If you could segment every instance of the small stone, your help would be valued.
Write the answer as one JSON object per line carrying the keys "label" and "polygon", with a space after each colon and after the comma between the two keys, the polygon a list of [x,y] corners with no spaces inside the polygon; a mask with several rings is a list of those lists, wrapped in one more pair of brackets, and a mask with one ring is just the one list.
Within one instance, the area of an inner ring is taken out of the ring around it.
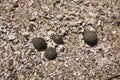
{"label": "small stone", "polygon": [[81,34],[80,33],[78,37],[81,39],[83,39],[83,35]]}
{"label": "small stone", "polygon": [[31,24],[28,25],[29,29],[29,31],[33,32],[34,30],[35,25],[31,23]]}
{"label": "small stone", "polygon": [[96,45],[98,40],[97,35],[94,31],[85,31],[83,34],[83,36],[84,42],[91,46],[92,46]]}
{"label": "small stone", "polygon": [[74,2],[78,2],[80,0],[73,0]]}
{"label": "small stone", "polygon": [[14,40],[15,40],[16,36],[13,34],[9,34],[8,36],[8,40],[11,40],[9,41]]}
{"label": "small stone", "polygon": [[98,26],[100,26],[102,21],[100,20],[98,20],[97,25]]}
{"label": "small stone", "polygon": [[16,3],[13,3],[13,7],[15,8],[19,7],[18,2],[14,2]]}
{"label": "small stone", "polygon": [[64,50],[64,46],[62,45],[58,45],[57,50],[56,48],[57,52],[63,52]]}
{"label": "small stone", "polygon": [[50,36],[50,37],[54,35],[55,32],[53,31],[48,31],[48,36]]}
{"label": "small stone", "polygon": [[59,44],[63,44],[64,43],[61,35],[53,35],[53,37],[52,38],[55,43],[59,45]]}
{"label": "small stone", "polygon": [[40,37],[36,38],[33,38],[32,42],[34,47],[39,51],[42,51],[46,49],[47,47],[47,45],[44,39]]}
{"label": "small stone", "polygon": [[33,16],[28,20],[32,21],[36,21],[36,17]]}
{"label": "small stone", "polygon": [[119,27],[120,23],[120,17],[119,17],[115,19],[115,22]]}
{"label": "small stone", "polygon": [[36,21],[38,13],[37,11],[36,11],[32,13],[30,18],[28,19],[31,21]]}
{"label": "small stone", "polygon": [[19,74],[18,76],[18,80],[24,80],[25,77],[23,76],[25,75]]}
{"label": "small stone", "polygon": [[23,32],[22,35],[27,39],[25,40],[29,40],[30,33],[28,32]]}
{"label": "small stone", "polygon": [[8,61],[8,65],[11,66],[12,66],[14,61],[11,59]]}
{"label": "small stone", "polygon": [[64,16],[62,15],[57,15],[56,17],[59,21],[63,20]]}
{"label": "small stone", "polygon": [[26,37],[30,36],[29,32],[24,32],[21,34],[25,37]]}
{"label": "small stone", "polygon": [[28,3],[29,6],[32,6],[34,2],[33,0],[30,0]]}
{"label": "small stone", "polygon": [[47,48],[44,55],[46,59],[47,58],[48,60],[52,60],[56,59],[57,55],[56,50],[55,48],[50,47],[48,48]]}

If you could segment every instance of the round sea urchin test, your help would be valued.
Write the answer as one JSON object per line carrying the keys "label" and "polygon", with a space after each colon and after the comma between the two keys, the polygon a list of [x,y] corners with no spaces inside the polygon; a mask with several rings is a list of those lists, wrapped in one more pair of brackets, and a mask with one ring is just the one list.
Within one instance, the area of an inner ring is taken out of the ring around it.
{"label": "round sea urchin test", "polygon": [[32,42],[34,47],[36,48],[34,49],[37,49],[39,51],[45,50],[47,47],[47,45],[44,39],[40,37],[36,38],[33,38]]}
{"label": "round sea urchin test", "polygon": [[86,43],[91,46],[92,46],[96,45],[98,40],[97,35],[94,31],[85,31],[83,34],[83,38],[85,42]]}
{"label": "round sea urchin test", "polygon": [[59,45],[59,44],[63,44],[64,43],[61,35],[53,35],[53,37],[52,38],[55,43]]}
{"label": "round sea urchin test", "polygon": [[48,47],[45,52],[44,54],[45,58],[49,59],[47,60],[52,60],[56,59],[57,56],[56,49],[51,47]]}

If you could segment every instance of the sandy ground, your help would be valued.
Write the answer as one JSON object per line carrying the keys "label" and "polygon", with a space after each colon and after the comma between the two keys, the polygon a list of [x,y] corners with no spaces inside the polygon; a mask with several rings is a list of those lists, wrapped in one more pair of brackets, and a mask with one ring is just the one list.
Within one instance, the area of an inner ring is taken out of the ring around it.
{"label": "sandy ground", "polygon": [[[0,0],[0,80],[120,80],[120,4],[120,0]],[[54,60],[48,61],[43,55],[45,51],[38,51],[32,46],[31,40],[35,37],[41,37],[45,39],[48,47],[55,47],[58,54],[58,57]],[[98,36],[98,43],[95,47],[91,47],[84,42],[82,32],[83,34],[84,30],[92,30],[96,32]],[[64,41],[64,45],[59,45],[55,44],[51,38],[52,34],[57,34],[62,35]]]}

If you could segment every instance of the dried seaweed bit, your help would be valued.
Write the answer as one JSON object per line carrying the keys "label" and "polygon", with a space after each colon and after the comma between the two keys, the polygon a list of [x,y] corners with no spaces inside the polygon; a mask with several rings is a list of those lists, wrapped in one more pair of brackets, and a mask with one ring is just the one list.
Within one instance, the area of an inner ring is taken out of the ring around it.
{"label": "dried seaweed bit", "polygon": [[46,49],[47,47],[47,45],[44,39],[40,37],[36,38],[33,38],[32,42],[34,47],[35,47],[35,49],[39,50],[37,51],[42,51]]}
{"label": "dried seaweed bit", "polygon": [[52,60],[56,59],[57,55],[56,50],[55,48],[50,47],[48,48],[47,48],[44,54],[45,58],[49,59],[47,60]]}
{"label": "dried seaweed bit", "polygon": [[61,35],[53,35],[53,37],[52,38],[55,43],[59,45],[59,44],[63,44],[64,43]]}
{"label": "dried seaweed bit", "polygon": [[86,43],[91,46],[92,46],[96,45],[98,41],[97,34],[93,31],[85,31],[83,34],[83,38],[85,42]]}

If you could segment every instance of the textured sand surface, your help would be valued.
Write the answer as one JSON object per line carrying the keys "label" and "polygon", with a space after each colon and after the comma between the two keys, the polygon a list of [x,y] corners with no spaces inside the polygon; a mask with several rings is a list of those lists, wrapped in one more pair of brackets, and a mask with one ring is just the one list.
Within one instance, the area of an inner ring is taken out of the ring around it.
{"label": "textured sand surface", "polygon": [[[120,80],[120,0],[0,0],[0,80]],[[40,37],[44,38],[47,43],[47,47],[55,47],[58,54],[58,57],[54,60],[49,61],[43,56],[45,51],[37,51],[33,46],[31,40],[35,37]],[[82,32],[83,34],[84,30],[91,30],[96,32],[98,37],[98,44],[92,47],[84,43]],[[52,34],[58,34],[63,36],[64,44],[59,45],[55,44],[51,38]]]}

